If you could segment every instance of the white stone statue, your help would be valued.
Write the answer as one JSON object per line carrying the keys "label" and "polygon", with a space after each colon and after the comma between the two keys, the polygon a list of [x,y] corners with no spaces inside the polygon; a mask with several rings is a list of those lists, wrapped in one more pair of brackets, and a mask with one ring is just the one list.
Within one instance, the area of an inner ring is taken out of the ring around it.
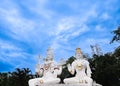
{"label": "white stone statue", "polygon": [[76,60],[74,61],[73,62],[71,65],[69,63],[68,67],[68,71],[72,74],[74,74],[76,70],[76,74],[75,77],[69,78],[64,79],[64,83],[67,84],[79,84],[83,86],[85,85],[86,86],[92,86],[93,81],[91,77],[91,72],[92,74],[89,64],[89,62],[83,58],[83,55],[79,47],[78,49],[77,47],[76,51],[76,55],[75,53]]}
{"label": "white stone statue", "polygon": [[57,78],[57,75],[61,74],[62,70],[62,66],[60,66],[56,65],[56,64],[53,59],[54,55],[53,57],[53,53],[51,49],[52,48],[48,48],[47,53],[47,55],[44,61],[44,64],[43,65],[37,64],[36,69],[36,73],[40,74],[38,75],[44,75],[42,77],[33,79],[30,79],[28,83],[29,83],[29,86],[36,86],[39,85],[37,86],[44,84],[56,84],[60,82],[60,80],[61,79]]}

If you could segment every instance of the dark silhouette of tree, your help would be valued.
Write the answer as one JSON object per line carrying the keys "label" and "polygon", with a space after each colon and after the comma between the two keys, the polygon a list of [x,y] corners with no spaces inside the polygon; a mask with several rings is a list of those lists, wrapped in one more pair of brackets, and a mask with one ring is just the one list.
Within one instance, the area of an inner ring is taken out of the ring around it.
{"label": "dark silhouette of tree", "polygon": [[16,68],[16,70],[12,72],[4,73],[0,73],[0,86],[28,86],[28,80],[34,77],[31,73],[31,70],[28,68],[21,68],[23,69]]}
{"label": "dark silhouette of tree", "polygon": [[114,51],[113,55],[115,56],[113,57],[120,58],[120,46],[118,46]]}
{"label": "dark silhouette of tree", "polygon": [[28,69],[30,68],[24,68],[22,69],[16,68],[16,71],[15,71],[11,73],[9,73],[13,76],[9,79],[12,79],[10,80],[14,82],[11,83],[15,85],[12,86],[28,86],[28,81],[31,77],[32,79],[31,74],[28,74],[32,71]]}
{"label": "dark silhouette of tree", "polygon": [[116,41],[120,43],[120,26],[118,26],[117,30],[115,30],[112,32],[114,35],[110,43],[114,43],[112,42]]}
{"label": "dark silhouette of tree", "polygon": [[92,73],[93,71],[92,77],[95,81],[103,85],[104,86],[120,86],[120,62],[119,64],[120,60],[113,56],[115,55],[112,53],[107,53],[107,54],[99,56],[98,55],[94,55],[92,59],[90,60],[90,64],[92,68]]}
{"label": "dark silhouette of tree", "polygon": [[0,86],[9,86],[9,77],[8,73],[0,73]]}

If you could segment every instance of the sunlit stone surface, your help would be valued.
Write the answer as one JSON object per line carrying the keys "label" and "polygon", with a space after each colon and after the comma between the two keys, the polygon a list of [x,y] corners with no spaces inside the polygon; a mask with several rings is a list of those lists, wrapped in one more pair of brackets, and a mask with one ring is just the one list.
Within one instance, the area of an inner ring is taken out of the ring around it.
{"label": "sunlit stone surface", "polygon": [[43,75],[43,77],[32,79],[30,79],[28,83],[29,83],[29,86],[39,86],[45,84],[43,85],[48,84],[50,85],[51,84],[56,84],[60,82],[60,80],[61,79],[57,78],[57,75],[61,74],[62,68],[61,66],[56,65],[53,59],[54,57],[53,53],[51,48],[48,48],[46,57],[44,61],[44,64],[43,65],[37,64],[36,67],[36,73],[40,75]]}
{"label": "sunlit stone surface", "polygon": [[[35,85],[38,86],[89,86],[87,85],[74,84],[42,84],[40,85]],[[92,86],[102,86],[102,85],[95,83],[94,82]]]}
{"label": "sunlit stone surface", "polygon": [[28,83],[29,83],[29,86],[103,86],[94,82],[93,81],[91,77],[91,73],[92,73],[90,68],[89,63],[86,59],[83,58],[83,54],[81,50],[79,49],[81,48],[77,48],[76,51],[75,56],[76,58],[71,65],[69,63],[67,67],[68,67],[68,71],[72,74],[74,74],[76,70],[76,74],[75,77],[69,78],[64,79],[64,83],[66,84],[57,84],[61,81],[59,80],[61,79],[57,78],[57,75],[61,74],[62,70],[62,66],[59,65],[59,66],[55,64],[54,60],[53,59],[54,56],[52,51],[51,48],[48,48],[46,57],[44,61],[44,64],[43,65],[39,64],[36,65],[36,72],[38,75],[42,75],[44,76],[40,78],[30,79]]}
{"label": "sunlit stone surface", "polygon": [[91,73],[92,73],[90,68],[89,63],[85,58],[84,60],[83,54],[80,48],[76,48],[76,51],[75,56],[76,60],[73,61],[71,65],[69,63],[68,67],[68,71],[72,74],[74,74],[76,70],[76,74],[75,77],[69,78],[64,79],[64,83],[68,85],[68,84],[71,85],[69,84],[74,84],[76,86],[76,84],[79,84],[79,86],[102,86],[96,83],[93,83],[93,81],[91,77]]}

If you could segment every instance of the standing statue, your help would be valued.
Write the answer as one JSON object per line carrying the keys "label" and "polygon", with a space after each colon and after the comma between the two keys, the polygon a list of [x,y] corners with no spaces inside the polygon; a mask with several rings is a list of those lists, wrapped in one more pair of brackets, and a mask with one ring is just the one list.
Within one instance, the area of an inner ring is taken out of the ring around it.
{"label": "standing statue", "polygon": [[89,62],[83,58],[83,53],[82,53],[80,48],[77,48],[76,51],[75,55],[76,59],[77,60],[73,61],[74,62],[70,65],[69,63],[68,66],[68,71],[72,74],[74,74],[76,70],[76,74],[75,77],[69,78],[64,79],[64,83],[67,84],[79,84],[85,86],[83,85],[88,86],[92,86],[93,81],[91,77],[91,72],[92,74],[89,64]]}
{"label": "standing statue", "polygon": [[53,59],[54,55],[53,57],[53,53],[51,49],[52,48],[48,48],[47,53],[47,55],[44,61],[44,64],[43,65],[37,64],[36,69],[36,73],[40,75],[40,76],[43,75],[42,77],[33,79],[30,79],[28,83],[29,83],[29,86],[38,86],[42,84],[56,84],[60,82],[60,79],[56,77],[58,76],[56,75],[60,75],[62,71],[62,66],[60,66],[56,65]]}

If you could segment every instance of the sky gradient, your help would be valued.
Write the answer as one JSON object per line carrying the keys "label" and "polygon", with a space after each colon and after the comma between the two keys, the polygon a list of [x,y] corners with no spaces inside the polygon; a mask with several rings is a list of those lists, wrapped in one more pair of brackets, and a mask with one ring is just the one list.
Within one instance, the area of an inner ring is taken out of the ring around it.
{"label": "sky gradient", "polygon": [[117,43],[109,44],[113,36],[111,32],[117,28],[119,26],[120,22],[120,0],[0,0],[0,72],[12,71],[13,70],[18,67],[20,68],[27,67],[34,71],[34,68],[36,63],[36,59],[39,54],[44,58],[45,57],[47,48],[50,47],[52,48],[54,52],[55,60],[58,61],[62,58],[66,59],[74,55],[76,47],[80,47],[84,53],[91,55],[91,51],[90,47],[91,43],[92,45],[99,44],[99,45],[104,53],[107,52],[112,52],[118,45]]}

